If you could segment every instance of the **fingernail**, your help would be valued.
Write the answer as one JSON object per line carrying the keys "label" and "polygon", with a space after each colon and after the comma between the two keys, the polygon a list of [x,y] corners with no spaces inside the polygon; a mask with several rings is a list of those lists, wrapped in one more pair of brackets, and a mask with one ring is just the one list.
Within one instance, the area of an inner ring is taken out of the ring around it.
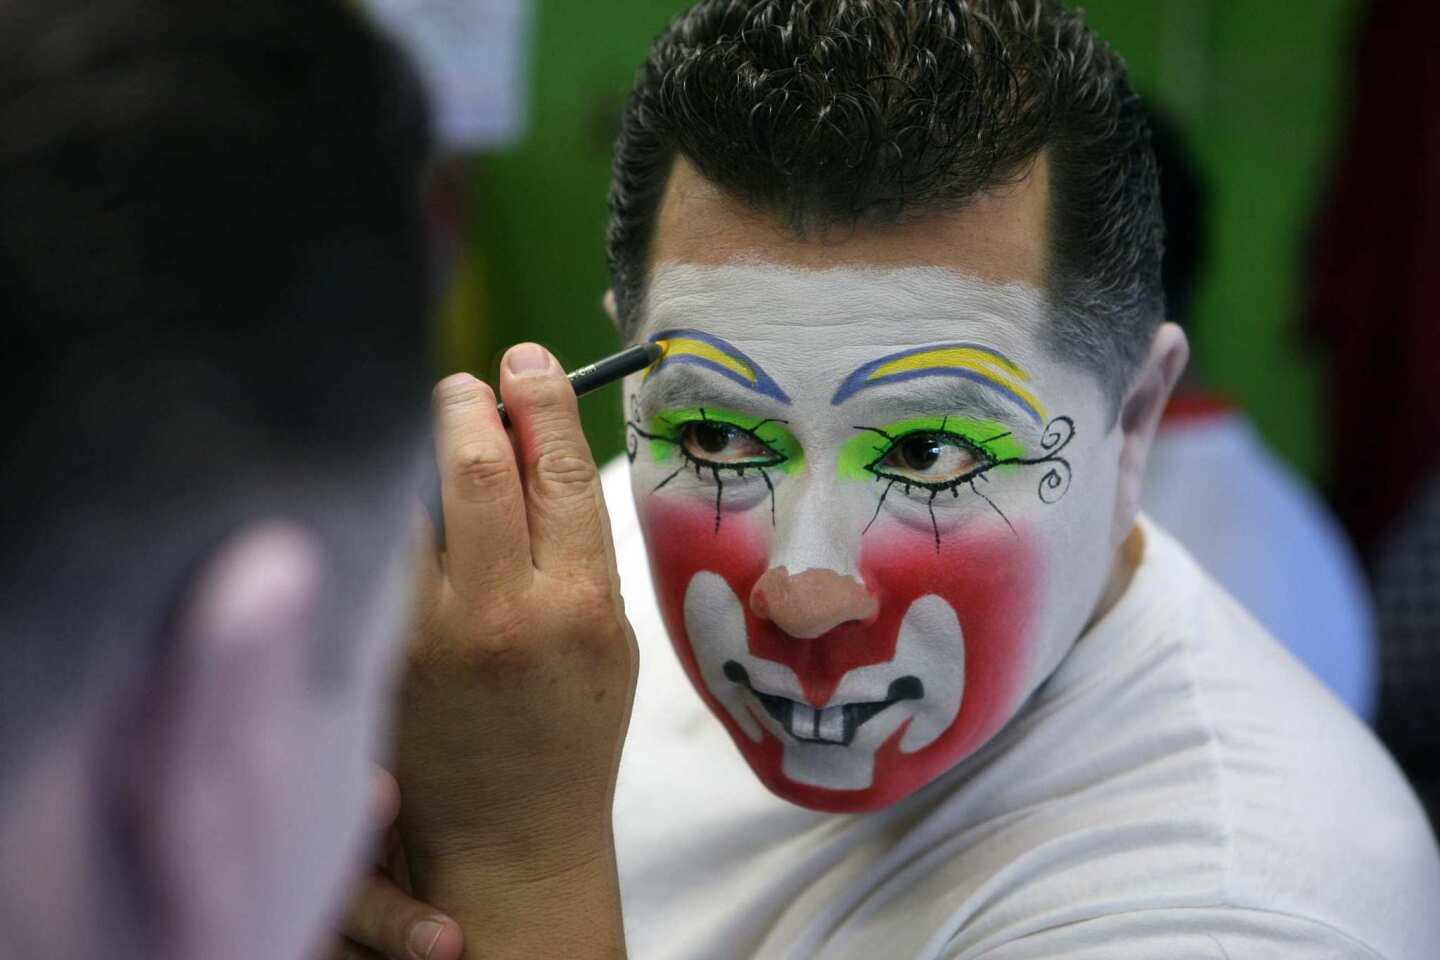
{"label": "fingernail", "polygon": [[549,352],[539,345],[531,343],[524,343],[511,349],[507,358],[507,364],[512,373],[519,375],[530,374],[548,371],[551,367],[553,361]]}
{"label": "fingernail", "polygon": [[444,925],[436,920],[427,920],[417,923],[412,929],[408,938],[407,946],[415,960],[428,960],[434,947],[444,930]]}

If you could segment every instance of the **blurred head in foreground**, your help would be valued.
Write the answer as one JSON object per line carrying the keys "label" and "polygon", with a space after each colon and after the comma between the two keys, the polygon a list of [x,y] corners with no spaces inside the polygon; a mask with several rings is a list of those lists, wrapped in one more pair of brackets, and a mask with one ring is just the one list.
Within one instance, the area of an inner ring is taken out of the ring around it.
{"label": "blurred head in foreground", "polygon": [[427,273],[418,191],[427,145],[425,109],[406,65],[339,0],[162,1],[0,0],[0,385],[10,424],[0,434],[0,851],[0,954],[8,956],[282,957],[298,955],[338,894],[362,833],[369,745],[378,723],[404,600],[407,508],[425,408]]}

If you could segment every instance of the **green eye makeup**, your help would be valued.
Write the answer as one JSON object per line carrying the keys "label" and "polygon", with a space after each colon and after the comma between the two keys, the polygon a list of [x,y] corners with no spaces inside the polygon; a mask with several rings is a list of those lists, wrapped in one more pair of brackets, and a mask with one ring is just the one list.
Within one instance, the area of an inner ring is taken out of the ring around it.
{"label": "green eye makeup", "polygon": [[[844,443],[836,460],[840,478],[884,482],[866,532],[879,516],[891,489],[898,485],[907,496],[918,490],[927,504],[939,549],[940,531],[935,515],[935,500],[942,492],[959,496],[961,486],[967,486],[1009,525],[1010,521],[976,485],[993,471],[1032,466],[1047,466],[1036,491],[1043,503],[1054,503],[1069,489],[1069,463],[1059,454],[1073,437],[1074,425],[1068,417],[1057,417],[1046,426],[1039,443],[1043,453],[1031,458],[1010,427],[998,421],[960,416],[932,416],[903,420],[879,426],[855,425],[856,434]],[[630,458],[634,460],[641,442],[648,443],[654,462],[671,468],[650,492],[657,492],[688,470],[715,486],[716,532],[722,525],[726,477],[748,484],[759,478],[769,495],[771,519],[775,523],[775,473],[794,474],[805,468],[803,449],[784,419],[761,418],[724,409],[697,407],[661,411],[642,425],[637,418],[628,421]]]}
{"label": "green eye makeup", "polygon": [[748,470],[775,469],[788,473],[796,472],[803,466],[803,455],[800,445],[781,420],[759,418],[721,409],[706,407],[665,411],[652,417],[641,435],[650,443],[652,455],[656,462],[666,462],[678,457],[703,470],[726,470],[742,475]]}
{"label": "green eye makeup", "polygon": [[678,461],[678,465],[651,492],[658,491],[687,469],[693,468],[698,478],[708,470],[716,487],[715,512],[717,533],[723,520],[724,473],[739,478],[758,475],[769,492],[772,525],[775,521],[775,491],[770,471],[793,473],[803,468],[803,454],[799,443],[786,427],[784,420],[758,418],[725,410],[698,408],[664,411],[651,417],[646,430],[633,421],[627,425],[634,435],[649,442],[654,462],[662,464]]}
{"label": "green eye makeup", "polygon": [[840,453],[838,463],[841,476],[850,479],[888,479],[907,485],[932,490],[950,489],[993,467],[1023,459],[1024,448],[1008,427],[999,422],[948,416],[917,418],[879,426],[856,426],[859,433],[845,444]]}

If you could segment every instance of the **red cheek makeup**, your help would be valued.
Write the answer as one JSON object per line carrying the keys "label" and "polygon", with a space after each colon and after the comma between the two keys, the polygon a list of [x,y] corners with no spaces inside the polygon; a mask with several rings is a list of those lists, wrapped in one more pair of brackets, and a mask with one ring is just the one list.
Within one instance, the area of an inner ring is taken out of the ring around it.
{"label": "red cheek makeup", "polygon": [[[869,622],[850,622],[809,641],[788,636],[749,608],[752,586],[769,566],[770,526],[743,515],[728,515],[723,529],[716,534],[713,511],[701,505],[659,498],[642,505],[655,587],[668,631],[686,672],[709,707],[725,725],[749,764],[773,792],[802,806],[833,811],[862,811],[886,806],[920,788],[975,751],[1001,728],[1015,709],[1028,665],[1030,617],[1035,605],[1039,555],[1023,528],[948,533],[937,553],[933,533],[893,523],[879,523],[864,538],[859,563],[864,582],[879,602],[878,614]],[[934,656],[964,656],[964,694],[954,722],[936,740],[910,754],[898,748],[909,720],[890,736],[876,754],[873,782],[864,790],[835,790],[797,782],[783,774],[784,744],[764,726],[760,743],[749,738],[702,680],[682,608],[691,578],[703,570],[723,577],[745,609],[746,646],[751,656],[784,664],[796,673],[810,706],[824,708],[849,670],[894,659],[902,618],[919,597],[937,595],[954,609],[963,633],[963,650],[955,637],[924,638],[935,645]]]}

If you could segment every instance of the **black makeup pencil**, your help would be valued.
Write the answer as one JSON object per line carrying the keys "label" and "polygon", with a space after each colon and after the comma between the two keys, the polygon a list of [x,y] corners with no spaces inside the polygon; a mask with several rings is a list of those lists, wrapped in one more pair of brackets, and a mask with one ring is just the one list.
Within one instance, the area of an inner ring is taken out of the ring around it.
{"label": "black makeup pencil", "polygon": [[[567,376],[577,397],[581,397],[635,372],[642,370],[656,362],[664,355],[665,349],[660,343],[647,342],[627,349],[570,372]],[[509,427],[510,421],[503,402],[497,407],[502,423]]]}
{"label": "black makeup pencil", "polygon": [[[658,362],[665,354],[663,342],[646,342],[571,371],[566,376],[578,398]],[[437,465],[425,505],[435,526],[437,544],[442,550],[445,546],[442,498]],[[496,406],[502,422],[508,428],[511,424],[503,403]]]}

